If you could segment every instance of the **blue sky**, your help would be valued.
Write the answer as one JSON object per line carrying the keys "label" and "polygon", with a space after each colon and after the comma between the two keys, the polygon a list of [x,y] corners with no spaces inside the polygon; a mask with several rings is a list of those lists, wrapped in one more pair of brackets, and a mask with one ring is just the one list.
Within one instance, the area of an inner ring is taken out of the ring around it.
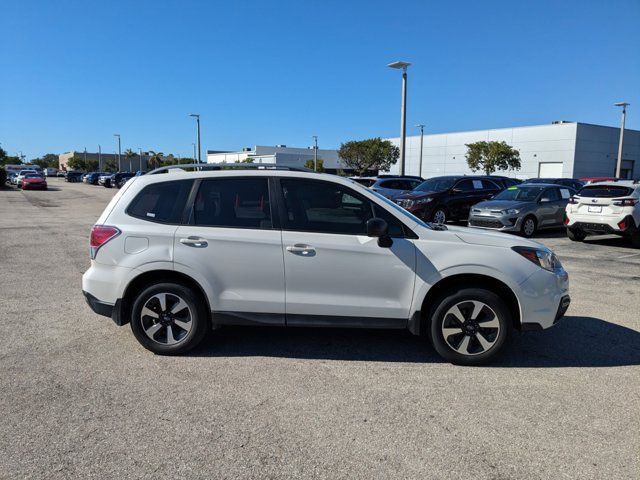
{"label": "blue sky", "polygon": [[400,73],[384,66],[397,59],[409,61],[408,126],[425,122],[430,133],[546,123],[561,119],[617,126],[620,112],[611,104],[622,99],[630,103],[627,127],[640,129],[640,0],[528,1],[442,1],[438,2],[320,1],[54,1],[3,0],[0,7],[2,38],[0,45],[0,144],[12,154],[22,150],[28,158],[50,152],[58,153],[74,149],[114,151],[114,132],[122,135],[123,146],[189,156],[195,136],[190,111],[202,114],[203,149],[235,149],[256,144],[311,145],[311,135],[318,135],[320,147],[333,148],[346,140],[399,135]]}

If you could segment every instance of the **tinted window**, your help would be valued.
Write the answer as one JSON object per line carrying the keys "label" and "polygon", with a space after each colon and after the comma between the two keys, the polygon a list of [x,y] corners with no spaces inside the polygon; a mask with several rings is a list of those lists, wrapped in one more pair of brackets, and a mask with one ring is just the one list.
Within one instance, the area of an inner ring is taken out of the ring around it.
{"label": "tinted window", "polygon": [[518,180],[510,178],[506,178],[505,180],[504,178],[504,182],[507,187],[514,186],[519,184],[522,183]]}
{"label": "tinted window", "polygon": [[484,179],[482,182],[483,189],[490,190],[501,190],[502,188],[500,187],[495,183],[493,181]]}
{"label": "tinted window", "polygon": [[379,185],[381,188],[392,189],[396,189],[398,188],[397,185],[398,182],[394,180],[387,180],[380,182]]}
{"label": "tinted window", "polygon": [[550,188],[546,190],[545,190],[542,196],[543,198],[547,198],[551,201],[557,201],[561,199],[560,193],[558,188]]}
{"label": "tinted window", "polygon": [[193,213],[193,220],[196,225],[237,228],[272,229],[272,217],[269,197],[268,178],[225,178],[221,179],[204,180],[201,184],[194,202]]}
{"label": "tinted window", "polygon": [[328,182],[320,182],[282,179],[281,183],[285,202],[286,214],[285,223],[287,228],[293,230],[343,234],[366,235],[366,221],[373,217],[372,207],[370,203],[351,190],[340,185]]}
{"label": "tinted window", "polygon": [[579,195],[583,197],[611,198],[628,196],[633,193],[633,189],[628,187],[615,185],[593,185],[591,186],[586,186],[580,190]]}
{"label": "tinted window", "polygon": [[376,181],[375,179],[354,178],[353,178],[351,180],[355,182],[365,186],[365,187],[369,187],[373,185]]}
{"label": "tinted window", "polygon": [[[466,192],[470,192],[475,190],[474,185],[472,181],[473,180],[466,179],[457,183],[454,188],[461,191]],[[481,183],[480,185],[478,189],[482,188],[481,187]]]}
{"label": "tinted window", "polygon": [[388,225],[388,234],[392,237],[404,237],[404,228],[402,223],[394,216],[385,209],[378,206],[374,206],[375,217],[384,219]]}
{"label": "tinted window", "polygon": [[176,224],[181,223],[182,214],[184,210],[186,200],[191,189],[192,181],[187,179],[186,181],[179,181],[165,182],[153,184],[146,187],[136,196],[127,209],[127,213],[132,216],[155,222]]}
{"label": "tinted window", "polygon": [[437,177],[430,179],[423,182],[416,187],[416,190],[421,191],[431,191],[438,192],[447,190],[451,188],[456,181],[456,177]]}

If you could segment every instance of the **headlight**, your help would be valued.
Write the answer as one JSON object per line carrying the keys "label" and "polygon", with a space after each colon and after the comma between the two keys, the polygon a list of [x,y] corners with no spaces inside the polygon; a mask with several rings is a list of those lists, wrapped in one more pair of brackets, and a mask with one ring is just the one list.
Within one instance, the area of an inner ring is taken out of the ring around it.
{"label": "headlight", "polygon": [[427,198],[423,198],[415,200],[415,204],[423,204],[431,202],[434,199],[430,197],[425,197]]}
{"label": "headlight", "polygon": [[544,269],[552,272],[561,268],[562,266],[559,260],[553,252],[547,249],[540,249],[528,247],[519,247],[517,246],[512,248],[515,252]]}
{"label": "headlight", "polygon": [[507,209],[503,212],[505,212],[505,214],[518,214],[521,212],[517,209]]}

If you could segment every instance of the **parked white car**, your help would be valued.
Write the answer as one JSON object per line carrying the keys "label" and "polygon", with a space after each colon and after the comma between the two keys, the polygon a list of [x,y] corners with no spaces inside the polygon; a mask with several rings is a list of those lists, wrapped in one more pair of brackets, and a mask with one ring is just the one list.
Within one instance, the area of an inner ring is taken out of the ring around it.
{"label": "parked white car", "polygon": [[566,208],[566,217],[565,222],[569,239],[576,241],[583,241],[588,235],[599,234],[615,234],[628,237],[636,248],[640,248],[640,184],[633,181],[615,181],[589,184],[580,190],[577,195],[571,198]]}
{"label": "parked white car", "polygon": [[451,362],[473,365],[487,361],[500,351],[512,330],[539,330],[549,328],[563,316],[569,304],[568,277],[554,253],[539,243],[510,235],[458,227],[427,224],[373,191],[337,176],[281,169],[205,171],[188,172],[181,169],[160,169],[163,174],[149,174],[129,180],[108,205],[91,231],[91,266],[83,276],[83,290],[88,303],[95,312],[112,318],[119,326],[130,322],[135,337],[146,348],[159,354],[178,354],[197,346],[207,331],[220,325],[319,326],[381,328],[407,328],[413,333],[426,335],[440,355]]}

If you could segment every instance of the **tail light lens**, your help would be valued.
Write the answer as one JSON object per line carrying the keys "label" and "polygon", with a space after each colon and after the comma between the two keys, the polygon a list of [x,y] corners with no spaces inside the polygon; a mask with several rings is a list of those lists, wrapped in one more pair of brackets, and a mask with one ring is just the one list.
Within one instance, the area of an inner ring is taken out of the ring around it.
{"label": "tail light lens", "polygon": [[638,199],[634,198],[626,198],[624,199],[615,200],[611,203],[613,203],[613,205],[625,207],[626,206],[634,206],[638,203]]}
{"label": "tail light lens", "polygon": [[94,225],[92,228],[90,238],[90,253],[91,259],[95,259],[97,253],[101,246],[102,246],[112,239],[118,236],[121,232],[119,229],[113,226],[101,225]]}
{"label": "tail light lens", "polygon": [[578,204],[579,202],[579,200],[575,197],[571,196],[568,202],[570,204]]}
{"label": "tail light lens", "polygon": [[570,221],[568,217],[565,216],[564,219],[563,223],[565,224],[563,225],[568,225]]}
{"label": "tail light lens", "polygon": [[625,218],[617,224],[617,225],[621,231],[623,231],[627,229],[627,219]]}

